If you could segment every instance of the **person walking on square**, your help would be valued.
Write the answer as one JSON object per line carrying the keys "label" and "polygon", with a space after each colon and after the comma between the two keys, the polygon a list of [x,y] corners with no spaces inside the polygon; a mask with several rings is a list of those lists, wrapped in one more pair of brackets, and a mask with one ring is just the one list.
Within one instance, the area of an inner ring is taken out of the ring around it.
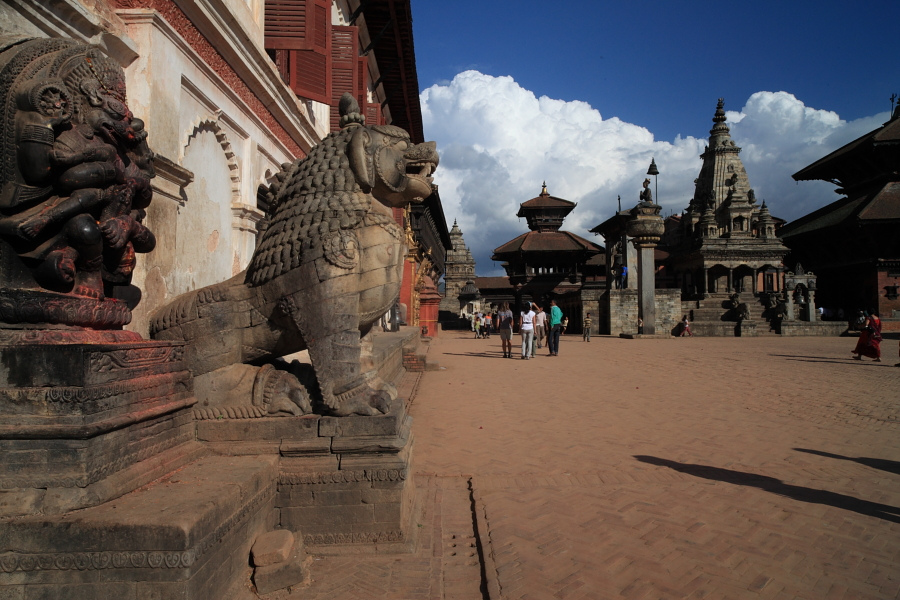
{"label": "person walking on square", "polygon": [[489,314],[485,313],[482,319],[482,331],[484,339],[489,339],[491,332],[491,320]]}
{"label": "person walking on square", "polygon": [[531,307],[531,303],[526,304],[526,311],[521,312],[519,321],[520,331],[522,338],[522,359],[526,360],[530,357],[532,346],[534,330],[533,327],[533,321],[535,314]]}
{"label": "person walking on square", "polygon": [[474,315],[473,321],[475,334],[475,339],[479,339],[482,337],[481,332],[481,313],[477,313],[479,314]]}
{"label": "person walking on square", "polygon": [[512,358],[512,347],[511,338],[514,314],[510,311],[508,302],[503,302],[500,310],[498,314],[499,323],[498,328],[504,358]]}
{"label": "person walking on square", "polygon": [[687,315],[684,315],[682,322],[682,331],[680,335],[682,338],[686,333],[690,337],[694,336],[690,328],[690,323]]}
{"label": "person walking on square", "polygon": [[550,356],[558,356],[559,346],[559,342],[562,329],[563,314],[561,310],[557,305],[555,300],[550,300],[551,305],[549,317],[549,324],[550,330],[548,338],[548,348]]}
{"label": "person walking on square", "polygon": [[853,358],[860,361],[863,355],[872,358],[877,362],[881,362],[881,357],[880,344],[882,340],[882,324],[880,319],[873,309],[865,313],[866,314],[862,330],[859,337],[858,343],[852,353],[856,355]]}
{"label": "person walking on square", "polygon": [[534,324],[536,346],[539,350],[546,341],[547,334],[546,330],[547,314],[541,307],[533,303],[534,309],[536,313]]}
{"label": "person walking on square", "polygon": [[592,322],[591,312],[588,312],[585,317],[583,323],[583,341],[590,342]]}

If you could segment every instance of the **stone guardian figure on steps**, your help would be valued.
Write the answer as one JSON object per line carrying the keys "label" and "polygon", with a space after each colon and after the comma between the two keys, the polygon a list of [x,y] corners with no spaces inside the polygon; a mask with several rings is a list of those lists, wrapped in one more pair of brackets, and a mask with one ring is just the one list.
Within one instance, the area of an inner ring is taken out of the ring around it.
{"label": "stone guardian figure on steps", "polygon": [[403,231],[395,221],[391,209],[421,201],[432,193],[431,174],[439,162],[434,143],[413,144],[405,130],[392,126],[366,126],[356,101],[346,93],[340,102],[341,130],[330,134],[304,158],[285,166],[270,190],[273,200],[266,230],[247,270],[227,281],[183,295],[158,311],[151,320],[151,335],[156,339],[187,341],[187,360],[194,377],[216,377],[238,364],[256,364],[308,348],[325,411],[336,415],[385,413],[396,393],[375,376],[368,333],[398,299],[405,250]]}

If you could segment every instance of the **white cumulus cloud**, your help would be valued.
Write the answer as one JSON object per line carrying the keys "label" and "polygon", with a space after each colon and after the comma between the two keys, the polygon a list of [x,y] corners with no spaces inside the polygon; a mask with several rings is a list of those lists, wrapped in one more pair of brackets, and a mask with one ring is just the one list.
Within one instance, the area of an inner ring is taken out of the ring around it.
{"label": "white cumulus cloud", "polygon": [[[442,161],[435,175],[448,221],[457,220],[475,257],[478,275],[500,275],[503,269],[489,260],[493,249],[527,230],[525,222],[515,217],[521,203],[538,195],[545,180],[550,194],[579,204],[564,222],[564,229],[604,244],[587,231],[613,215],[620,194],[623,209],[635,204],[652,157],[660,169],[658,200],[665,215],[685,209],[693,193],[693,181],[698,175],[711,121],[697,125],[697,137],[678,137],[672,141],[656,140],[648,129],[611,117],[604,119],[600,112],[583,101],[567,102],[536,95],[518,85],[511,77],[493,77],[473,70],[458,74],[450,83],[433,85],[420,94],[426,138],[436,140]],[[754,93],[740,110],[726,113],[734,141],[744,149],[741,155],[758,199],[765,199],[774,215],[791,220],[838,198],[829,183],[794,182],[789,175],[887,120],[887,113],[847,123],[834,112],[809,108],[788,92],[760,92]],[[710,100],[710,120],[715,109],[715,99]]]}

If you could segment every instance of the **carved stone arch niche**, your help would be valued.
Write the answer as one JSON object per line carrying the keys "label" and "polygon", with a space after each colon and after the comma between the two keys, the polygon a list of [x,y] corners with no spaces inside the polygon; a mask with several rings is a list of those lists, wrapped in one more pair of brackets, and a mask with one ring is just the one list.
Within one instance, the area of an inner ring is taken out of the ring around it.
{"label": "carved stone arch niche", "polygon": [[221,111],[197,119],[186,129],[179,152],[181,165],[194,173],[194,180],[184,188],[185,203],[179,207],[175,225],[174,268],[167,278],[167,288],[172,296],[227,279],[233,274],[235,259],[235,245],[233,208],[240,205],[240,169],[236,155],[226,132],[220,123]]}
{"label": "carved stone arch niche", "polygon": [[222,111],[218,110],[210,115],[198,118],[194,124],[189,128],[180,147],[180,158],[182,163],[191,141],[204,131],[212,132],[220,146],[225,157],[230,174],[231,186],[231,196],[232,202],[240,203],[240,188],[241,182],[240,167],[227,134],[220,124]]}

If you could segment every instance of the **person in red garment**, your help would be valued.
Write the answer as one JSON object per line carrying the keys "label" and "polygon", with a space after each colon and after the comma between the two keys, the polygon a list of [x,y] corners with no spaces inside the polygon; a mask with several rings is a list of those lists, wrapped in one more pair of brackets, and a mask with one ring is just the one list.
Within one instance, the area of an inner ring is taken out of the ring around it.
{"label": "person in red garment", "polygon": [[866,356],[872,358],[877,362],[881,362],[881,355],[880,344],[882,340],[881,330],[882,324],[880,319],[873,309],[866,313],[866,318],[856,346],[852,353],[855,354],[854,359],[861,360],[862,356]]}

